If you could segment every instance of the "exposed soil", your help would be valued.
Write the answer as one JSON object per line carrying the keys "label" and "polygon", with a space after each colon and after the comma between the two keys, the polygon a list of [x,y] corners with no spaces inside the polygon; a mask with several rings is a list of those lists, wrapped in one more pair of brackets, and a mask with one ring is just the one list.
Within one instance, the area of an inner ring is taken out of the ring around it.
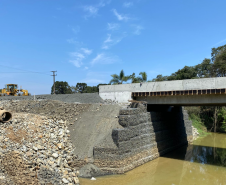
{"label": "exposed soil", "polygon": [[7,180],[5,177],[5,180],[0,180],[0,184],[9,185],[15,184],[16,185],[38,185],[37,172],[35,171],[30,171],[23,159],[20,155],[19,152],[13,151],[14,152],[10,152],[5,155],[4,156],[1,162],[2,167],[4,167],[4,169],[8,177]]}
{"label": "exposed soil", "polygon": [[121,107],[118,105],[109,105],[97,104],[93,104],[84,112],[79,116],[79,118],[73,125],[69,126],[70,133],[70,137],[72,141],[73,146],[75,147],[74,154],[80,159],[76,161],[76,166],[81,167],[87,163],[92,161],[93,151],[93,147],[99,145],[104,141],[105,144],[110,145],[114,144],[111,136],[113,128],[122,128],[118,122],[118,117],[119,111]]}

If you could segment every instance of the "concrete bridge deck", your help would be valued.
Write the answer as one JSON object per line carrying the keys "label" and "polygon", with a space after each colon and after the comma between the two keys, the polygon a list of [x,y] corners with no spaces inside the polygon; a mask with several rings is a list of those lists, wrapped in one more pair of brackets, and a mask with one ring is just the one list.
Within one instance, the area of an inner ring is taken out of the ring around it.
{"label": "concrete bridge deck", "polygon": [[150,104],[175,105],[226,105],[226,77],[219,77],[217,78],[207,78],[195,79],[183,80],[171,81],[151,82],[141,83],[112,85],[100,86],[100,90],[99,94],[103,100],[108,99],[114,100],[120,102],[126,102],[133,99],[142,101],[146,101]]}

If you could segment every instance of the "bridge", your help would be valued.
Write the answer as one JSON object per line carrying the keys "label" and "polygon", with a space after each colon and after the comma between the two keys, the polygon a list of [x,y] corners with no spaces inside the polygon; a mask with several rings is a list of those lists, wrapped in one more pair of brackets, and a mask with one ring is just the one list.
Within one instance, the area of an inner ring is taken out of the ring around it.
{"label": "bridge", "polygon": [[110,85],[100,86],[99,93],[100,97],[105,100],[110,99],[121,103],[126,102],[129,100],[134,100],[145,101],[149,104],[158,105],[190,105],[188,106],[197,105],[226,105],[226,77],[218,77],[214,78],[206,78],[194,79],[182,80],[170,81],[152,82],[136,83],[128,84]]}
{"label": "bridge", "polygon": [[[208,78],[185,80],[172,81],[152,82],[113,85],[99,86],[99,94],[102,99],[109,99],[123,103],[128,103],[128,100],[140,100],[138,101],[129,101],[132,102],[129,107],[123,108],[119,111],[118,122],[121,127],[113,128],[110,135],[93,148],[93,155],[94,163],[100,170],[102,174],[117,173],[123,173],[136,167],[148,161],[150,161],[177,148],[187,144],[193,140],[192,122],[183,106],[190,105],[226,105],[226,77],[221,77],[219,78]],[[105,142],[111,140],[111,144]]]}

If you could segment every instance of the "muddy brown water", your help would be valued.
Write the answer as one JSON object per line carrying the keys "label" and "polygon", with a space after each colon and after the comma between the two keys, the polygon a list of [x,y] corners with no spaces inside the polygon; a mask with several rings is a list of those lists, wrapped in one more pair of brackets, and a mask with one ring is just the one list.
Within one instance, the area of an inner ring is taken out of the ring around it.
{"label": "muddy brown water", "polygon": [[83,185],[226,185],[226,134],[218,134],[210,133],[209,135],[203,138],[200,138],[195,141],[191,145],[182,147],[174,151],[147,163],[132,170],[122,175],[116,175],[100,177],[97,177],[95,181],[91,181],[90,179],[86,179],[80,178],[80,184]]}

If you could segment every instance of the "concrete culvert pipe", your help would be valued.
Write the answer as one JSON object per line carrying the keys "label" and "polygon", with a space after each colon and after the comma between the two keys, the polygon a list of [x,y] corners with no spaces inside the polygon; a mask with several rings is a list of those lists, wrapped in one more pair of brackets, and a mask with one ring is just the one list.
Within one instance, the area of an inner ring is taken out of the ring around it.
{"label": "concrete culvert pipe", "polygon": [[3,123],[10,121],[12,118],[12,114],[9,112],[5,110],[0,110],[0,122],[5,122]]}

